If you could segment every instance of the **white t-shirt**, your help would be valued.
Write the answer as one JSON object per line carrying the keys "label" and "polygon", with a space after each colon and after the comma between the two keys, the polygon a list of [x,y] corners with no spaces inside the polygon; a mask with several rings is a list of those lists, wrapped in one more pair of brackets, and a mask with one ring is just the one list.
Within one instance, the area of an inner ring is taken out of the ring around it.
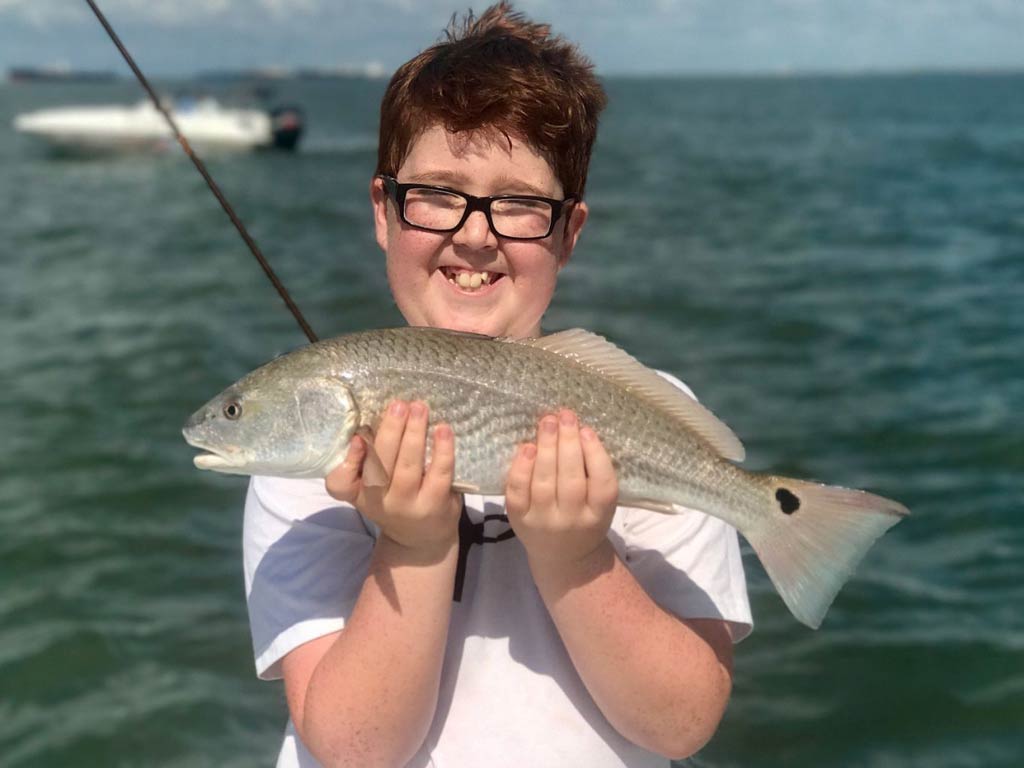
{"label": "white t-shirt", "polygon": [[[467,495],[461,529],[462,545],[436,715],[423,746],[409,765],[418,768],[587,766],[593,768],[668,766],[668,760],[629,743],[607,723],[579,678],[531,578],[524,551],[504,516],[504,497]],[[245,579],[257,674],[264,679],[279,679],[281,658],[301,644],[343,628],[362,588],[378,530],[352,507],[329,497],[322,481],[253,477],[245,504],[244,549]],[[609,533],[613,546],[652,599],[669,612],[684,618],[718,618],[732,622],[736,642],[749,634],[752,624],[737,534],[728,524],[696,511],[671,516],[627,507],[618,509]],[[279,768],[305,768],[318,765],[289,722],[277,764]]]}

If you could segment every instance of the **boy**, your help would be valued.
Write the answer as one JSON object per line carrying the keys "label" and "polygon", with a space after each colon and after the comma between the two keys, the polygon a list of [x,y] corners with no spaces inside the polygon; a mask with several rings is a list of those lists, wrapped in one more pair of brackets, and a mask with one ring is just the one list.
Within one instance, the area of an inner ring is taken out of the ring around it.
{"label": "boy", "polygon": [[[616,475],[598,436],[567,411],[543,417],[534,443],[521,446],[510,470],[504,498],[452,494],[455,435],[442,423],[429,432],[425,404],[394,402],[377,429],[373,446],[390,480],[383,489],[361,483],[366,444],[355,438],[346,459],[325,482],[254,478],[247,498],[245,536],[246,579],[258,674],[267,679],[283,677],[291,718],[278,765],[413,766],[653,766],[694,753],[711,737],[723,713],[731,687],[731,643],[749,632],[750,617],[735,530],[699,513],[671,516],[616,507]],[[473,18],[397,71],[383,99],[378,167],[370,189],[376,230],[394,299],[408,323],[508,337],[537,336],[560,270],[568,261],[589,212],[581,197],[604,95],[589,63],[573,47],[500,4]],[[423,469],[427,439],[432,440],[431,462]]]}

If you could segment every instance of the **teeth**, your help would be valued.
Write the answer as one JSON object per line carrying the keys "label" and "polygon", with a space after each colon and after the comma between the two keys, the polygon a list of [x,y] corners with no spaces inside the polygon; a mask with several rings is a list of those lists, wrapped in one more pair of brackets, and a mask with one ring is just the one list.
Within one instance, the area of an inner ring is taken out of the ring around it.
{"label": "teeth", "polygon": [[468,290],[474,290],[479,288],[483,285],[488,285],[496,278],[492,273],[484,271],[478,272],[464,271],[454,272],[448,271],[448,281],[452,284]]}

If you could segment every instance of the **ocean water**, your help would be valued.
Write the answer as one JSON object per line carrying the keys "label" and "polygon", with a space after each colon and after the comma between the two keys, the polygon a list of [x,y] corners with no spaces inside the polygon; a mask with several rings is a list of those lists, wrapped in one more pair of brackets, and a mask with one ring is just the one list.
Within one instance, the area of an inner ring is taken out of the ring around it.
{"label": "ocean water", "polygon": [[[905,502],[914,512],[874,548],[816,633],[792,620],[749,550],[744,552],[757,628],[737,649],[734,696],[720,731],[692,766],[811,766],[968,768],[1024,765],[1024,103],[1024,76],[941,75],[896,77],[614,80],[587,191],[593,214],[547,318],[549,329],[582,326],[604,334],[647,363],[680,375],[745,440],[749,467],[873,490]],[[9,128],[15,113],[48,105],[136,100],[138,88],[126,84],[0,86],[0,620],[0,766],[249,766],[273,764],[286,712],[282,689],[254,678],[241,575],[240,528],[244,480],[196,472],[178,429],[194,408],[246,371],[305,340],[194,170],[179,154],[96,159],[52,157]],[[306,107],[311,129],[299,153],[212,157],[209,166],[320,336],[402,323],[389,297],[369,218],[367,187],[374,163],[377,105],[384,82],[355,80],[279,85],[277,97]]]}

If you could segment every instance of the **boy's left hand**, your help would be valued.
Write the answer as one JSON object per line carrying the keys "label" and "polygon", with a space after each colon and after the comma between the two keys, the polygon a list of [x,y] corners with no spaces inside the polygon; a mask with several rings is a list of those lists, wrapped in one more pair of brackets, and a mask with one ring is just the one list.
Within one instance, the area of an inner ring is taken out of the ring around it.
{"label": "boy's left hand", "polygon": [[508,473],[506,488],[506,507],[509,521],[533,563],[570,565],[589,556],[605,541],[616,508],[618,493],[617,477],[610,458],[594,431],[588,427],[580,427],[575,412],[563,410],[556,415],[547,415],[540,420],[536,442],[520,445]]}

